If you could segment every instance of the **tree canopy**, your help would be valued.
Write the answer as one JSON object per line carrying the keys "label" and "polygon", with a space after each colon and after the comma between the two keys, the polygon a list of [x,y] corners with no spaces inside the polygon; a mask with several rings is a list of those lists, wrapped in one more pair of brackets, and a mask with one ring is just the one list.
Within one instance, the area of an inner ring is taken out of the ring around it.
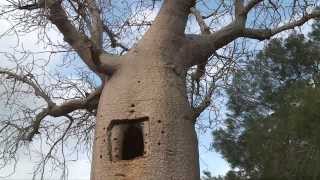
{"label": "tree canopy", "polygon": [[233,75],[231,86],[226,90],[229,97],[228,106],[228,116],[225,120],[225,126],[214,132],[214,147],[223,154],[224,158],[237,170],[238,177],[244,179],[318,179],[320,175],[320,138],[320,114],[319,110],[320,104],[320,77],[320,40],[320,22],[315,22],[308,37],[301,34],[294,33],[285,38],[273,39],[263,50],[254,57],[243,60],[241,68]]}

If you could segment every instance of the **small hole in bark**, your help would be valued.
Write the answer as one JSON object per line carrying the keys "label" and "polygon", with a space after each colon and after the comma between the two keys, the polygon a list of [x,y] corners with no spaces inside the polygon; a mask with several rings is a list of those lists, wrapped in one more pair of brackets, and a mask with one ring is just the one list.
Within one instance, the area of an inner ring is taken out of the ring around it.
{"label": "small hole in bark", "polygon": [[137,81],[137,83],[141,83],[141,81]]}
{"label": "small hole in bark", "polygon": [[135,112],[135,110],[131,110],[128,112],[133,113]]}
{"label": "small hole in bark", "polygon": [[100,159],[102,159],[102,155],[100,155]]}
{"label": "small hole in bark", "polygon": [[112,139],[115,141],[118,139],[116,138]]}
{"label": "small hole in bark", "polygon": [[161,123],[161,120],[158,120],[158,123]]}
{"label": "small hole in bark", "polygon": [[131,107],[135,107],[135,105],[133,104],[131,104]]}
{"label": "small hole in bark", "polygon": [[161,145],[160,141],[159,143],[158,141],[158,145]]}
{"label": "small hole in bark", "polygon": [[116,174],[115,175],[115,176],[119,176],[126,177],[126,175],[124,174],[118,173]]}
{"label": "small hole in bark", "polygon": [[162,129],[161,134],[164,134],[164,131]]}

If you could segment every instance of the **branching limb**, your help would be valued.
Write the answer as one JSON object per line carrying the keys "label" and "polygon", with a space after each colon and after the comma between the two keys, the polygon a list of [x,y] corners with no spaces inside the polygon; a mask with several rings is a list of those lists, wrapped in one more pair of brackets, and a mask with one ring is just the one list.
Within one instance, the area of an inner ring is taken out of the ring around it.
{"label": "branching limb", "polygon": [[[320,17],[320,10],[314,10],[313,12],[305,14],[297,20],[272,29],[258,29],[246,28],[244,23],[237,20],[237,19],[221,29],[208,35],[201,35],[195,36],[197,35],[190,36],[190,42],[189,46],[190,50],[187,50],[189,57],[201,57],[211,55],[217,50],[223,47],[236,39],[240,37],[245,37],[253,39],[263,40],[268,39],[277,34],[286,30],[292,29],[296,27],[300,26],[307,22],[308,20]],[[206,59],[204,58],[193,58],[191,62],[187,62],[190,67],[201,63],[205,63]]]}
{"label": "branching limb", "polygon": [[[212,97],[216,90],[218,89],[219,85],[219,81],[223,79],[226,75],[230,73],[230,69],[231,71],[234,64],[234,48],[232,48],[232,49],[229,53],[228,57],[215,53],[215,55],[211,58],[216,60],[217,62],[221,62],[220,66],[222,66],[219,70],[212,75],[207,74],[207,77],[210,77],[209,83],[206,82],[208,81],[202,82],[202,86],[204,83],[206,87],[204,88],[205,90],[206,91],[196,96],[201,97],[201,101],[196,104],[191,104],[191,106],[193,110],[192,116],[195,121],[196,121],[202,112],[211,105],[212,101]],[[225,62],[223,61],[228,60]],[[217,66],[217,64],[214,65]]]}
{"label": "branching limb", "polygon": [[42,120],[48,116],[59,117],[68,116],[68,114],[74,111],[84,109],[82,110],[92,111],[96,109],[97,109],[99,99],[100,97],[101,91],[100,89],[95,91],[88,95],[88,97],[80,99],[70,100],[65,102],[60,105],[55,105],[51,107],[48,107],[39,112],[31,123],[31,125],[23,129],[24,132],[22,138],[21,136],[21,140],[32,141],[32,140],[35,135],[40,133],[39,130],[40,129]]}
{"label": "branching limb", "polygon": [[97,109],[98,104],[101,93],[102,88],[100,88],[96,90],[87,95],[87,97],[79,99],[69,100],[64,102],[60,105],[56,105],[48,109],[48,115],[55,117],[65,116],[66,115],[76,110],[80,110],[82,109],[90,111]]}
{"label": "branching limb", "polygon": [[191,11],[195,17],[197,22],[198,22],[198,24],[200,28],[201,33],[204,34],[210,34],[210,29],[204,20],[202,15],[200,13],[196,8],[192,7],[191,10]]}
{"label": "branching limb", "polygon": [[97,108],[101,92],[101,87],[92,92],[86,95],[86,97],[77,99],[68,100],[58,105],[53,101],[46,91],[43,90],[37,82],[33,75],[19,75],[8,70],[0,70],[0,75],[6,76],[6,79],[12,79],[16,81],[20,82],[29,86],[32,88],[36,96],[40,97],[47,103],[47,107],[41,110],[34,118],[29,126],[24,128],[17,128],[22,130],[20,139],[23,140],[31,141],[35,135],[39,133],[39,128],[40,130],[41,123],[47,116],[58,117],[66,116],[70,113],[77,110],[86,110],[91,112]]}
{"label": "branching limb", "polygon": [[[88,37],[81,33],[77,31],[77,30],[68,19],[68,17],[66,13],[63,9],[60,3],[57,2],[49,6],[50,12],[49,18],[52,23],[57,26],[57,27],[64,37],[64,40],[73,47],[88,66],[90,69],[99,74],[99,73],[104,72],[104,70],[98,68],[100,67],[96,64],[99,64],[99,58],[98,58],[102,52],[98,45],[93,44],[92,41],[90,41]],[[101,35],[97,35],[95,36],[99,36]],[[95,37],[98,38],[100,37]]]}
{"label": "branching limb", "polygon": [[48,95],[39,85],[33,75],[30,74],[26,75],[20,75],[12,72],[8,70],[2,69],[0,69],[0,75],[5,75],[6,77],[6,79],[13,79],[17,81],[19,81],[28,85],[32,87],[34,91],[35,95],[41,97],[47,103],[49,107],[53,106],[54,104],[50,97]]}
{"label": "branching limb", "polygon": [[290,29],[295,29],[293,28],[301,26],[305,23],[311,19],[317,18],[320,17],[320,10],[314,10],[312,13],[306,14],[299,19],[290,23],[288,23],[273,29],[259,29],[245,28],[242,36],[254,39],[262,40],[269,39],[273,36],[279,33]]}
{"label": "branching limb", "polygon": [[[31,10],[39,8],[49,9],[49,13],[48,18],[58,29],[63,35],[64,39],[77,53],[92,71],[99,75],[101,79],[104,79],[104,75],[106,74],[110,75],[112,73],[108,72],[114,68],[105,63],[103,67],[99,66],[101,64],[99,56],[103,53],[105,58],[109,55],[102,50],[102,38],[103,26],[102,21],[100,16],[100,12],[95,2],[90,2],[88,7],[91,14],[92,27],[89,29],[92,29],[92,37],[90,38],[83,33],[78,31],[76,28],[68,18],[68,16],[66,12],[62,6],[60,1],[48,0],[43,0],[38,3],[23,6],[19,6],[18,9],[27,10]],[[114,59],[117,57],[110,55],[109,58]]]}
{"label": "branching limb", "polygon": [[246,5],[243,10],[243,13],[247,14],[249,11],[261,2],[265,1],[263,0],[250,0]]}
{"label": "branching limb", "polygon": [[129,48],[124,45],[117,40],[117,36],[116,35],[108,26],[104,24],[103,27],[104,30],[108,36],[111,42],[111,47],[115,48],[118,47],[122,48],[125,51],[129,51]]}
{"label": "branching limb", "polygon": [[[67,115],[65,116],[69,121],[69,122],[67,126],[64,130],[62,134],[58,139],[54,141],[49,150],[45,155],[44,157],[38,165],[34,173],[33,179],[35,179],[35,175],[39,173],[40,175],[40,179],[43,180],[46,169],[46,165],[49,160],[52,159],[55,161],[58,161],[60,166],[62,166],[63,171],[65,171],[65,158],[63,158],[63,162],[62,163],[54,157],[53,153],[54,151],[57,147],[60,142],[61,144],[61,148],[65,147],[64,146],[63,142],[67,137],[67,135],[71,128],[74,122],[74,120],[71,116]],[[65,155],[63,151],[62,153],[63,157]]]}
{"label": "branching limb", "polygon": [[[191,74],[192,84],[194,88],[195,82],[196,84],[196,94],[199,95],[200,81],[200,79],[204,76],[206,69],[207,61],[199,64],[197,64],[197,67],[194,73]],[[197,9],[193,7],[192,9],[191,7],[191,11],[195,17],[198,24],[200,28],[201,33],[207,35],[211,34],[210,29],[207,25],[200,13]]]}
{"label": "branching limb", "polygon": [[93,43],[94,44],[96,45],[98,49],[102,49],[103,35],[103,22],[101,18],[100,10],[95,0],[90,0],[86,3],[88,3],[88,6],[87,6],[89,10],[91,18],[91,39]]}
{"label": "branching limb", "polygon": [[36,116],[34,120],[30,126],[27,128],[32,130],[30,131],[26,131],[28,132],[25,136],[25,140],[31,141],[35,135],[39,133],[40,126],[43,119],[48,116],[59,117],[68,116],[68,114],[74,111],[84,109],[82,110],[92,111],[96,109],[97,109],[98,104],[101,92],[101,88],[89,94],[88,97],[80,99],[70,100],[66,101],[60,105],[55,105],[51,107],[48,107],[44,109],[39,113]]}
{"label": "branching limb", "polygon": [[246,15],[244,12],[244,3],[243,1],[245,0],[234,0],[235,14],[235,18],[237,19],[241,17]]}
{"label": "branching limb", "polygon": [[215,80],[213,80],[209,86],[209,88],[202,101],[197,107],[193,108],[192,117],[192,119],[196,120],[205,109],[209,106],[210,106],[212,100],[212,96],[214,92],[214,91],[216,88],[215,84]]}

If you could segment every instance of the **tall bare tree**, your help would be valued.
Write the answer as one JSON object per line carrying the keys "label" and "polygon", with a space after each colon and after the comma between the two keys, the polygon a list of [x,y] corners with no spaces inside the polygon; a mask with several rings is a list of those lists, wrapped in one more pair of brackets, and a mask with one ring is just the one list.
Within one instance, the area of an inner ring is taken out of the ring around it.
{"label": "tall bare tree", "polygon": [[[11,109],[0,122],[1,146],[1,158],[3,166],[15,159],[18,149],[25,146],[35,138],[44,137],[50,148],[34,171],[44,177],[45,165],[49,160],[58,166],[65,167],[66,156],[57,158],[53,155],[61,151],[64,155],[64,149],[68,139],[77,139],[74,148],[79,148],[79,144],[91,144],[90,135],[95,130],[93,147],[91,180],[120,179],[138,180],[143,179],[188,179],[192,180],[200,179],[197,136],[195,130],[196,121],[202,112],[211,105],[214,93],[219,83],[235,64],[234,60],[238,46],[252,39],[262,41],[282,32],[302,25],[313,18],[320,17],[320,12],[317,8],[318,0],[289,0],[285,1],[265,0],[231,0],[227,1],[187,0],[142,1],[138,0],[115,1],[85,0],[8,0],[1,8],[0,16],[12,23],[10,30],[18,35],[28,32],[35,28],[42,28],[39,38],[46,40],[53,49],[51,53],[65,52],[74,53],[78,56],[70,60],[81,59],[96,77],[90,80],[90,72],[84,70],[79,79],[67,79],[58,74],[51,75],[55,81],[49,84],[44,76],[50,73],[35,73],[33,67],[38,66],[37,60],[25,66],[16,54],[2,53],[11,61],[15,63],[15,68],[1,68],[0,73],[2,80],[1,84],[5,91],[1,95],[2,99]],[[46,104],[36,108],[19,104],[19,94],[30,94],[31,92]],[[62,35],[65,43],[55,44],[45,33],[50,28],[56,28]],[[198,23],[199,33],[194,33],[193,24]],[[60,91],[63,89],[74,92],[67,96]],[[155,19],[145,12],[157,12]],[[64,117],[56,121],[49,117]],[[221,55],[221,51],[232,56]],[[237,39],[243,43],[235,43]],[[97,78],[102,81],[97,83]]]}

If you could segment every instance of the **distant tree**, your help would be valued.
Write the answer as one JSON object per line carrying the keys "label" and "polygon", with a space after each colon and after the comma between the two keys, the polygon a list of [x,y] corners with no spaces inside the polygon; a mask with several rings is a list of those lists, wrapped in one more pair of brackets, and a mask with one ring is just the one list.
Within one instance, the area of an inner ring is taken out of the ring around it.
{"label": "distant tree", "polygon": [[231,170],[230,172],[229,170],[225,176],[220,176],[220,175],[216,177],[212,176],[210,172],[208,171],[204,171],[203,173],[204,175],[201,180],[241,180],[245,179],[243,178],[239,175],[239,172],[233,171]]}
{"label": "distant tree", "polygon": [[221,128],[213,132],[214,138],[214,146],[234,168],[238,168],[239,176],[246,179],[320,179],[320,173],[320,58],[320,22],[315,22],[309,39],[299,34],[292,34],[286,39],[273,39],[264,50],[255,57],[247,59],[242,65],[244,65],[233,75],[232,84],[227,91],[229,97],[228,108],[229,112],[228,117],[225,121],[225,127]]}

